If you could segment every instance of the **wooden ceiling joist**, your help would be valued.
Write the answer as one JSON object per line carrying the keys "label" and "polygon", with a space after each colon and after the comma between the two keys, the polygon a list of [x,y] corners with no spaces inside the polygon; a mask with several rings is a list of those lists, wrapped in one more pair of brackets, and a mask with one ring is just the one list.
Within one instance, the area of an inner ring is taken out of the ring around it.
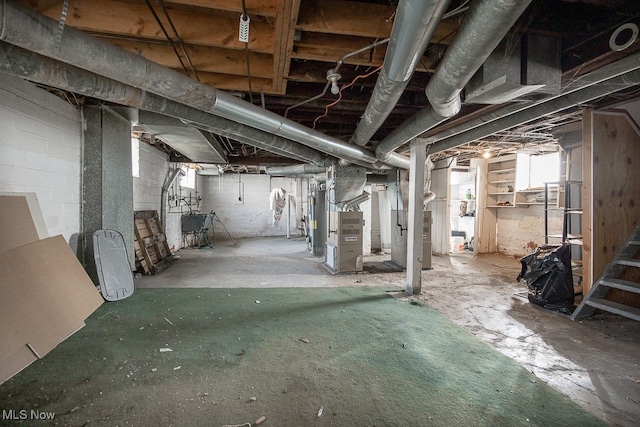
{"label": "wooden ceiling joist", "polygon": [[359,2],[332,0],[314,0],[305,2],[301,6],[297,26],[298,30],[323,33],[347,35],[376,38],[387,38],[391,33],[395,8],[389,5],[369,4],[365,7]]}
{"label": "wooden ceiling joist", "polygon": [[[96,33],[125,36],[153,40],[166,40],[165,36],[150,10],[144,3],[128,3],[112,0],[85,0],[71,3],[66,21],[66,25]],[[175,9],[169,10],[169,14],[180,38],[184,43],[189,44],[244,50],[244,44],[238,40],[239,18],[230,18],[213,15],[191,13]],[[251,52],[267,53],[274,54],[274,28],[267,23],[251,22],[250,43]],[[59,20],[61,11],[59,2],[53,3],[43,0],[35,0],[37,11],[53,19]],[[157,13],[171,37],[173,37],[171,29],[163,14]]]}
{"label": "wooden ceiling joist", "polygon": [[[186,50],[194,66],[200,72],[208,72],[247,76],[246,52],[211,47],[187,45]],[[154,43],[109,39],[112,43],[130,52],[139,54],[152,61],[169,68],[180,68],[181,65],[174,51],[168,43]],[[273,56],[267,54],[251,53],[249,54],[252,77],[272,78],[273,73]],[[187,64],[183,57],[183,63]]]}

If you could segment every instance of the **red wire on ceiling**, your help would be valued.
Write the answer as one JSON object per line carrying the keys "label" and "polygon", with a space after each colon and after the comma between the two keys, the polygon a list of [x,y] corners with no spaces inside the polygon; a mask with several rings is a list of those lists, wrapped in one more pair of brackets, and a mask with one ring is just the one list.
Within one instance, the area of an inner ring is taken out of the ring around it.
{"label": "red wire on ceiling", "polygon": [[340,88],[339,93],[338,99],[334,101],[326,106],[324,114],[319,116],[314,120],[312,129],[315,129],[317,124],[318,120],[327,116],[329,108],[337,104],[341,101],[342,97],[342,92],[351,86],[359,79],[368,77],[379,71],[382,67],[382,65],[374,70],[366,74],[357,76],[348,84],[344,85]]}

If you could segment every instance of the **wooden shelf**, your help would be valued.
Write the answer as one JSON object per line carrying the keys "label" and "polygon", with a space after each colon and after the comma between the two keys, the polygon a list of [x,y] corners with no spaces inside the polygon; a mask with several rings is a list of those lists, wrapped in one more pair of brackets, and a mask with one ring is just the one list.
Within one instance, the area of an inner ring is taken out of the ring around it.
{"label": "wooden shelf", "polygon": [[517,159],[517,155],[509,155],[488,160],[487,165],[487,185],[484,193],[486,197],[486,208],[512,208],[516,207],[516,193],[513,189],[516,187]]}
{"label": "wooden shelf", "polygon": [[513,172],[517,169],[514,167],[509,167],[511,168],[496,169],[492,170],[488,170],[488,173],[497,174],[501,174]]}

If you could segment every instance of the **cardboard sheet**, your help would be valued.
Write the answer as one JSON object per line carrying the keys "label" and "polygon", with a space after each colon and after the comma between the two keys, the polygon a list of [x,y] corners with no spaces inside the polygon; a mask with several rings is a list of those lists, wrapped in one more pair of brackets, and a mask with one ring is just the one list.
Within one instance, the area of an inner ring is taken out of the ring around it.
{"label": "cardboard sheet", "polygon": [[[63,237],[57,236],[40,240],[31,216],[26,198],[19,196],[14,197],[0,196],[0,236],[7,236],[0,254],[0,326],[0,384],[39,358],[43,357],[65,339],[84,326],[84,320],[104,302],[91,280]],[[8,244],[16,245],[7,249]]]}
{"label": "cardboard sheet", "polygon": [[26,197],[22,196],[10,196],[2,195],[0,198],[0,237],[0,252],[25,244],[40,240],[37,231],[37,230],[31,215],[28,201]]}
{"label": "cardboard sheet", "polygon": [[[22,198],[26,199],[29,211],[28,214],[20,212],[15,213],[19,215],[24,215],[25,221],[28,220],[29,214],[34,225],[39,239],[50,237],[47,230],[44,218],[41,211],[37,196],[35,193],[17,192],[0,192],[0,197],[7,196],[13,197],[18,200]],[[7,207],[4,203],[4,199],[0,202],[0,206]],[[16,216],[14,214],[10,219],[15,223],[12,219]],[[19,245],[13,245],[12,248]],[[1,253],[4,249],[0,249]]]}

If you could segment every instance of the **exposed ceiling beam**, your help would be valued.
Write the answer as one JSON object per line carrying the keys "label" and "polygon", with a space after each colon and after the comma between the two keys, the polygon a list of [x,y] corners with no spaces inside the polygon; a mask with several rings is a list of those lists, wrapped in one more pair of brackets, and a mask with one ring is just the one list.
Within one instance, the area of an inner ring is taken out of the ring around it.
{"label": "exposed ceiling beam", "polygon": [[[186,45],[186,51],[198,71],[245,76],[247,72],[245,52],[212,47],[192,45]],[[139,54],[161,65],[171,68],[179,69],[181,65],[169,43],[153,43],[128,40],[108,39],[106,40],[130,52]],[[273,55],[251,52],[249,56],[252,77],[272,78],[273,73]]]}
{"label": "exposed ceiling beam", "polygon": [[275,91],[282,94],[286,93],[287,81],[286,77],[289,71],[293,49],[295,28],[300,6],[300,0],[279,0],[277,5],[278,9],[275,32],[275,46],[273,62],[273,86]]}
{"label": "exposed ceiling beam", "polygon": [[[82,30],[88,30],[95,33],[126,35],[153,40],[167,40],[149,9],[142,3],[128,3],[112,0],[84,0],[71,3],[69,12],[66,19],[66,24]],[[244,44],[238,40],[239,17],[230,18],[213,15],[191,13],[181,10],[171,9],[169,13],[172,21],[183,42],[196,45],[220,47],[240,50],[244,50]],[[274,31],[272,26],[265,22],[252,21],[250,39],[251,51],[274,54]],[[55,20],[59,20],[61,12],[59,2],[52,3],[45,0],[24,1],[20,2]]]}
{"label": "exposed ceiling beam", "polygon": [[[202,9],[221,10],[231,12],[242,13],[242,1],[216,0],[168,0],[164,2],[168,6],[172,5],[179,6],[196,7]],[[248,15],[257,15],[269,17],[275,17],[277,0],[245,0],[245,4]]]}
{"label": "exposed ceiling beam", "polygon": [[376,38],[385,38],[390,36],[393,23],[392,19],[396,9],[388,5],[370,4],[365,7],[361,3],[349,1],[331,0],[307,0],[300,9],[297,25],[297,29],[305,31]]}

